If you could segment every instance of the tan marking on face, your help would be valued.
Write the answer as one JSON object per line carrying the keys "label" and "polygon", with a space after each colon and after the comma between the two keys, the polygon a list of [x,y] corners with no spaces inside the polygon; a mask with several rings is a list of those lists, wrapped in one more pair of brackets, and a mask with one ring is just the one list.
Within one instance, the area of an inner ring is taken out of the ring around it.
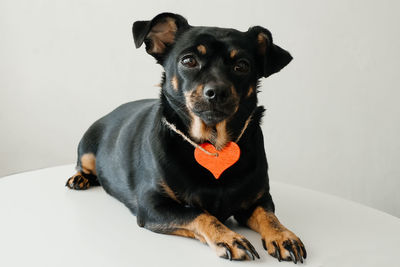
{"label": "tan marking on face", "polygon": [[[274,255],[275,253],[275,248],[272,242],[275,242],[280,248],[280,252],[283,258],[289,257],[289,253],[284,247],[283,243],[288,240],[296,240],[300,245],[304,246],[299,238],[289,230],[283,226],[273,212],[268,212],[260,206],[255,209],[250,217],[247,222],[248,226],[252,229],[260,234],[263,240],[265,240],[265,244],[267,248],[269,254]],[[295,251],[295,252],[297,256],[297,252]],[[304,256],[302,252],[300,253]]]}
{"label": "tan marking on face", "polygon": [[83,172],[87,174],[91,174],[96,175],[96,158],[93,153],[87,153],[89,154],[84,154],[82,155],[80,160],[81,162],[81,167]]}
{"label": "tan marking on face", "polygon": [[186,102],[186,105],[190,111],[193,107],[193,103],[194,103],[202,98],[203,90],[204,86],[205,85],[201,84],[197,86],[196,87],[194,90],[190,91],[184,93]]}
{"label": "tan marking on face", "polygon": [[239,50],[234,49],[232,50],[231,50],[230,54],[230,58],[232,58],[232,59],[237,55],[238,51]]}
{"label": "tan marking on face", "polygon": [[198,45],[197,47],[197,51],[198,50],[200,54],[205,55],[207,51],[206,52],[206,47],[203,45]]}
{"label": "tan marking on face", "polygon": [[204,84],[201,84],[197,86],[196,89],[196,93],[198,96],[202,95],[203,90],[204,88]]}
{"label": "tan marking on face", "polygon": [[193,107],[191,100],[191,98],[192,92],[186,92],[184,93],[185,101],[188,111],[189,110],[190,112]]}
{"label": "tan marking on face", "polygon": [[160,185],[162,190],[172,199],[177,202],[180,203],[180,201],[178,200],[176,195],[172,189],[163,181],[162,181],[158,184]]}
{"label": "tan marking on face", "polygon": [[173,76],[171,80],[171,84],[172,84],[174,90],[177,91],[178,91],[178,80],[176,76]]}
{"label": "tan marking on face", "polygon": [[214,141],[215,144],[213,145],[215,146],[217,150],[222,150],[231,139],[230,136],[229,132],[227,130],[227,121],[225,120],[221,122],[217,124],[216,123],[216,128],[217,136],[215,140]]}
{"label": "tan marking on face", "polygon": [[238,97],[239,99],[238,94],[235,87],[232,85],[231,88],[231,92],[234,98],[238,99]]}
{"label": "tan marking on face", "polygon": [[177,26],[174,19],[170,18],[166,18],[166,19],[161,22],[160,22],[153,26],[147,37],[149,39],[152,41],[152,45],[148,48],[147,52],[151,54],[162,54],[165,50],[167,44],[171,44],[174,42],[175,36],[177,30]]}
{"label": "tan marking on face", "polygon": [[253,94],[254,90],[253,86],[250,86],[247,94],[246,97],[249,97]]}
{"label": "tan marking on face", "polygon": [[231,89],[231,93],[233,97],[233,99],[235,103],[235,110],[233,112],[231,117],[233,117],[233,116],[237,111],[239,109],[239,105],[240,99],[235,87],[232,84]]}
{"label": "tan marking on face", "polygon": [[211,139],[213,135],[213,131],[212,131],[211,127],[209,127],[196,115],[192,112],[193,106],[196,101],[200,98],[202,97],[204,85],[200,83],[193,91],[187,92],[183,95],[185,95],[186,105],[191,118],[191,123],[189,129],[189,133],[192,138],[197,142],[202,142]]}
{"label": "tan marking on face", "polygon": [[199,142],[205,142],[203,141],[209,140],[213,138],[213,133],[211,127],[209,127],[197,116],[192,112],[190,110],[190,114],[192,119],[191,125],[189,131],[190,136],[196,141]]}
{"label": "tan marking on face", "polygon": [[259,54],[264,55],[265,55],[267,47],[268,36],[264,33],[259,33],[257,37],[258,46],[258,50]]}
{"label": "tan marking on face", "polygon": [[[196,115],[191,111],[193,108],[194,104],[198,99],[202,97],[204,85],[200,84],[193,91],[185,93],[186,103],[189,113],[191,117],[191,123],[189,129],[189,133],[191,137],[195,141],[199,143],[201,142],[208,141],[212,143],[216,148],[218,150],[222,150],[231,139],[230,133],[227,129],[227,119],[215,125],[215,128],[206,125],[201,118]],[[238,110],[239,106],[238,104],[240,99],[234,86],[231,86],[231,93],[236,102],[235,109],[233,115]]]}

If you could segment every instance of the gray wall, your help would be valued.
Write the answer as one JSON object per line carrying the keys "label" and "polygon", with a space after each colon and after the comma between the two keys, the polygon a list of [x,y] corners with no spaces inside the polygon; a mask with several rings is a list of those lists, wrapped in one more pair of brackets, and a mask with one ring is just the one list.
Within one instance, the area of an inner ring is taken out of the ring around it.
{"label": "gray wall", "polygon": [[284,71],[264,81],[259,98],[267,110],[263,125],[270,166],[271,179],[332,193],[400,216],[400,159],[399,52],[399,1],[340,0],[336,1],[305,0],[301,1],[155,1],[33,0],[1,0],[0,5],[0,121],[0,176],[21,171],[75,162],[76,145],[86,128],[95,120],[125,101],[158,96],[158,89],[152,85],[159,83],[161,69],[143,49],[135,50],[131,34],[132,22],[139,19],[149,19],[161,11],[181,12],[194,25],[217,25],[245,30],[252,25],[263,25],[271,30],[277,43],[291,52],[295,59]]}

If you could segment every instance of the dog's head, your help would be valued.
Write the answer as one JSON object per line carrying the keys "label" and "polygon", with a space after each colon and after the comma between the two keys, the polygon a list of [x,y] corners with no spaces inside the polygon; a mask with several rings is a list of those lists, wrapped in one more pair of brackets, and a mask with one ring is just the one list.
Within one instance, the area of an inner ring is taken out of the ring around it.
{"label": "dog's head", "polygon": [[241,32],[233,29],[210,27],[196,27],[189,25],[185,18],[179,15],[170,13],[163,13],[158,15],[150,21],[138,21],[133,24],[133,36],[137,48],[145,43],[147,52],[154,57],[165,68],[165,78],[163,89],[167,95],[175,101],[184,104],[191,116],[198,119],[208,127],[213,127],[224,121],[233,117],[237,113],[241,106],[250,103],[255,107],[257,102],[256,89],[258,81],[261,77],[267,77],[279,71],[293,59],[289,53],[273,43],[271,33],[266,29],[258,26],[250,28],[247,32]]}

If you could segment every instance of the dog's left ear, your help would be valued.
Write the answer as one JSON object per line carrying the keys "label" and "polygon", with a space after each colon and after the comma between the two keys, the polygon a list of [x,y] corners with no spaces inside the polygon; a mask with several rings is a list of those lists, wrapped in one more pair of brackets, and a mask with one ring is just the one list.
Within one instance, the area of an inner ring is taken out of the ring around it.
{"label": "dog's left ear", "polygon": [[250,38],[254,40],[256,47],[257,58],[261,59],[259,62],[260,71],[259,72],[260,77],[267,77],[279,71],[287,65],[288,65],[293,58],[292,57],[289,52],[274,44],[271,33],[266,29],[259,26],[249,28],[248,33],[250,34]]}
{"label": "dog's left ear", "polygon": [[181,31],[185,29],[189,28],[189,24],[185,18],[177,14],[169,13],[161,13],[155,17],[150,21],[136,21],[133,25],[132,31],[136,48],[139,48],[145,42],[147,52],[154,57],[160,62],[163,57],[168,51],[170,47],[175,41],[176,35]]}

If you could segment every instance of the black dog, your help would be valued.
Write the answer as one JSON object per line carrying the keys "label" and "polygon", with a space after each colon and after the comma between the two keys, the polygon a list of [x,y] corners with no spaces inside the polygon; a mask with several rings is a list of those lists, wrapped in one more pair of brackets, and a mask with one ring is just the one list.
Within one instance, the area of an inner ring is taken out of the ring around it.
{"label": "black dog", "polygon": [[70,189],[86,189],[91,186],[101,184],[106,191],[126,205],[137,218],[138,225],[155,232],[196,238],[210,246],[220,257],[238,260],[252,259],[259,256],[248,240],[226,227],[223,222],[232,215],[240,223],[260,233],[264,247],[269,254],[281,260],[303,261],[306,256],[306,251],[300,239],[280,223],[274,214],[274,206],[269,190],[268,169],[260,123],[264,108],[257,106],[257,87],[259,79],[278,72],[290,62],[292,58],[289,53],[273,43],[271,34],[267,29],[257,26],[243,32],[232,29],[190,26],[182,16],[170,13],[163,13],[148,21],[136,21],[133,26],[133,34],[136,48],[145,43],[147,52],[154,57],[164,69],[160,99],[147,99],[124,104],[92,125],[85,134],[78,147],[77,173],[66,182]]}

